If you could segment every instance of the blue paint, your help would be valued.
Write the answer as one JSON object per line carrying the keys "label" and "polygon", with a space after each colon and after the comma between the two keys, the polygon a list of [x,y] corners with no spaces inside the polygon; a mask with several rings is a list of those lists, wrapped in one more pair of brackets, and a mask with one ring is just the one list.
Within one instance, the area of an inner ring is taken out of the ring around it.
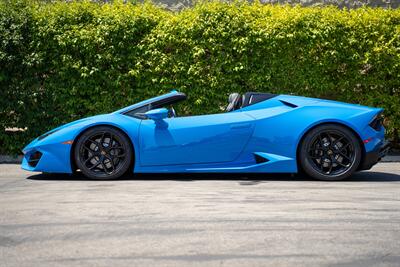
{"label": "blue paint", "polygon": [[[373,138],[364,146],[365,152],[372,151],[384,142],[384,127],[377,131],[368,125],[371,121],[382,109],[317,99],[295,96],[281,95],[228,113],[183,117],[168,118],[168,110],[164,108],[153,109],[144,114],[146,119],[125,115],[124,113],[138,107],[175,96],[180,92],[173,91],[167,94],[143,101],[112,113],[95,116],[72,122],[57,128],[49,135],[41,140],[37,138],[23,149],[24,159],[21,168],[32,171],[63,173],[72,173],[71,162],[72,144],[62,144],[67,141],[75,141],[79,134],[91,127],[98,125],[108,125],[116,127],[126,133],[131,140],[134,147],[134,172],[139,173],[216,172],[283,173],[294,173],[298,171],[296,153],[301,139],[309,129],[323,123],[340,123],[350,128],[363,140]],[[27,161],[36,150],[44,154],[36,167],[30,167]],[[256,163],[256,156],[267,159],[261,163]],[[292,107],[285,105],[282,100],[298,106]]]}

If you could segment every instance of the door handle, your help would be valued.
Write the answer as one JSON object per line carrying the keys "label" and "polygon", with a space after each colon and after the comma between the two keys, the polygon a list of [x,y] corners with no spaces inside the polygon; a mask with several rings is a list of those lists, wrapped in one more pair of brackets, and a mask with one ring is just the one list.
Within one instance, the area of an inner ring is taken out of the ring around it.
{"label": "door handle", "polygon": [[249,123],[242,123],[240,124],[235,124],[230,126],[231,129],[241,129],[250,128],[251,126],[251,124]]}

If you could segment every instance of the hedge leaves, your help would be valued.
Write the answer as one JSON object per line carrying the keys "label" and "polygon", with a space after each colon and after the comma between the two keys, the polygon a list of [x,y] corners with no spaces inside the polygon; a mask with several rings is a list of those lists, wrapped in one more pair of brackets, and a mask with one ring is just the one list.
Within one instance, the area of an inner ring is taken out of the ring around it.
{"label": "hedge leaves", "polygon": [[[26,142],[47,130],[66,122],[90,115],[108,112],[140,100],[177,88],[188,94],[189,100],[178,108],[181,114],[198,114],[220,112],[220,107],[225,105],[230,92],[258,91],[313,96],[385,108],[386,122],[390,137],[399,139],[400,112],[400,10],[364,8],[349,10],[340,10],[334,7],[315,7],[311,8],[261,4],[205,2],[177,13],[166,11],[149,3],[139,4],[76,2],[41,3],[22,1],[1,1],[0,6],[0,128],[0,153],[18,153]],[[28,128],[23,132],[6,132],[4,128]]]}

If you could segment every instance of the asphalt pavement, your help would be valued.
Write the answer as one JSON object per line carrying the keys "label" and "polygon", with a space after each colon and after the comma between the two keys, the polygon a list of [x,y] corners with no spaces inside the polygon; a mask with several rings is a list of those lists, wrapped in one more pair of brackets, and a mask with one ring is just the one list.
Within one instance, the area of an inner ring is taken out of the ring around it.
{"label": "asphalt pavement", "polygon": [[18,165],[0,163],[0,266],[199,266],[297,266],[396,266],[400,266],[400,163],[380,163],[371,170],[355,174],[350,180],[339,182],[321,182],[302,177],[293,177],[289,175],[152,175],[134,176],[115,181],[91,181],[79,176],[34,174],[21,170]]}

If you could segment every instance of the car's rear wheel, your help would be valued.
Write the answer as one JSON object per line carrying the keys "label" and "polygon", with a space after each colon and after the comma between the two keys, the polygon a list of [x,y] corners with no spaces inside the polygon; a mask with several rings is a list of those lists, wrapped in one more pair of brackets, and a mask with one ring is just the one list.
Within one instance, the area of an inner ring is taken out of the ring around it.
{"label": "car's rear wheel", "polygon": [[127,136],[120,131],[112,127],[104,126],[100,126],[89,129],[80,136],[76,142],[74,152],[74,157],[76,165],[86,177],[93,179],[98,179],[102,180],[115,179],[120,177],[126,173],[132,163],[132,150],[130,142]]}
{"label": "car's rear wheel", "polygon": [[300,165],[303,171],[308,175],[316,179],[332,181],[345,179],[354,173],[357,169],[361,159],[361,147],[358,139],[352,131],[342,126],[334,124],[326,124],[317,127],[308,132],[304,138],[300,146],[299,157]]}

